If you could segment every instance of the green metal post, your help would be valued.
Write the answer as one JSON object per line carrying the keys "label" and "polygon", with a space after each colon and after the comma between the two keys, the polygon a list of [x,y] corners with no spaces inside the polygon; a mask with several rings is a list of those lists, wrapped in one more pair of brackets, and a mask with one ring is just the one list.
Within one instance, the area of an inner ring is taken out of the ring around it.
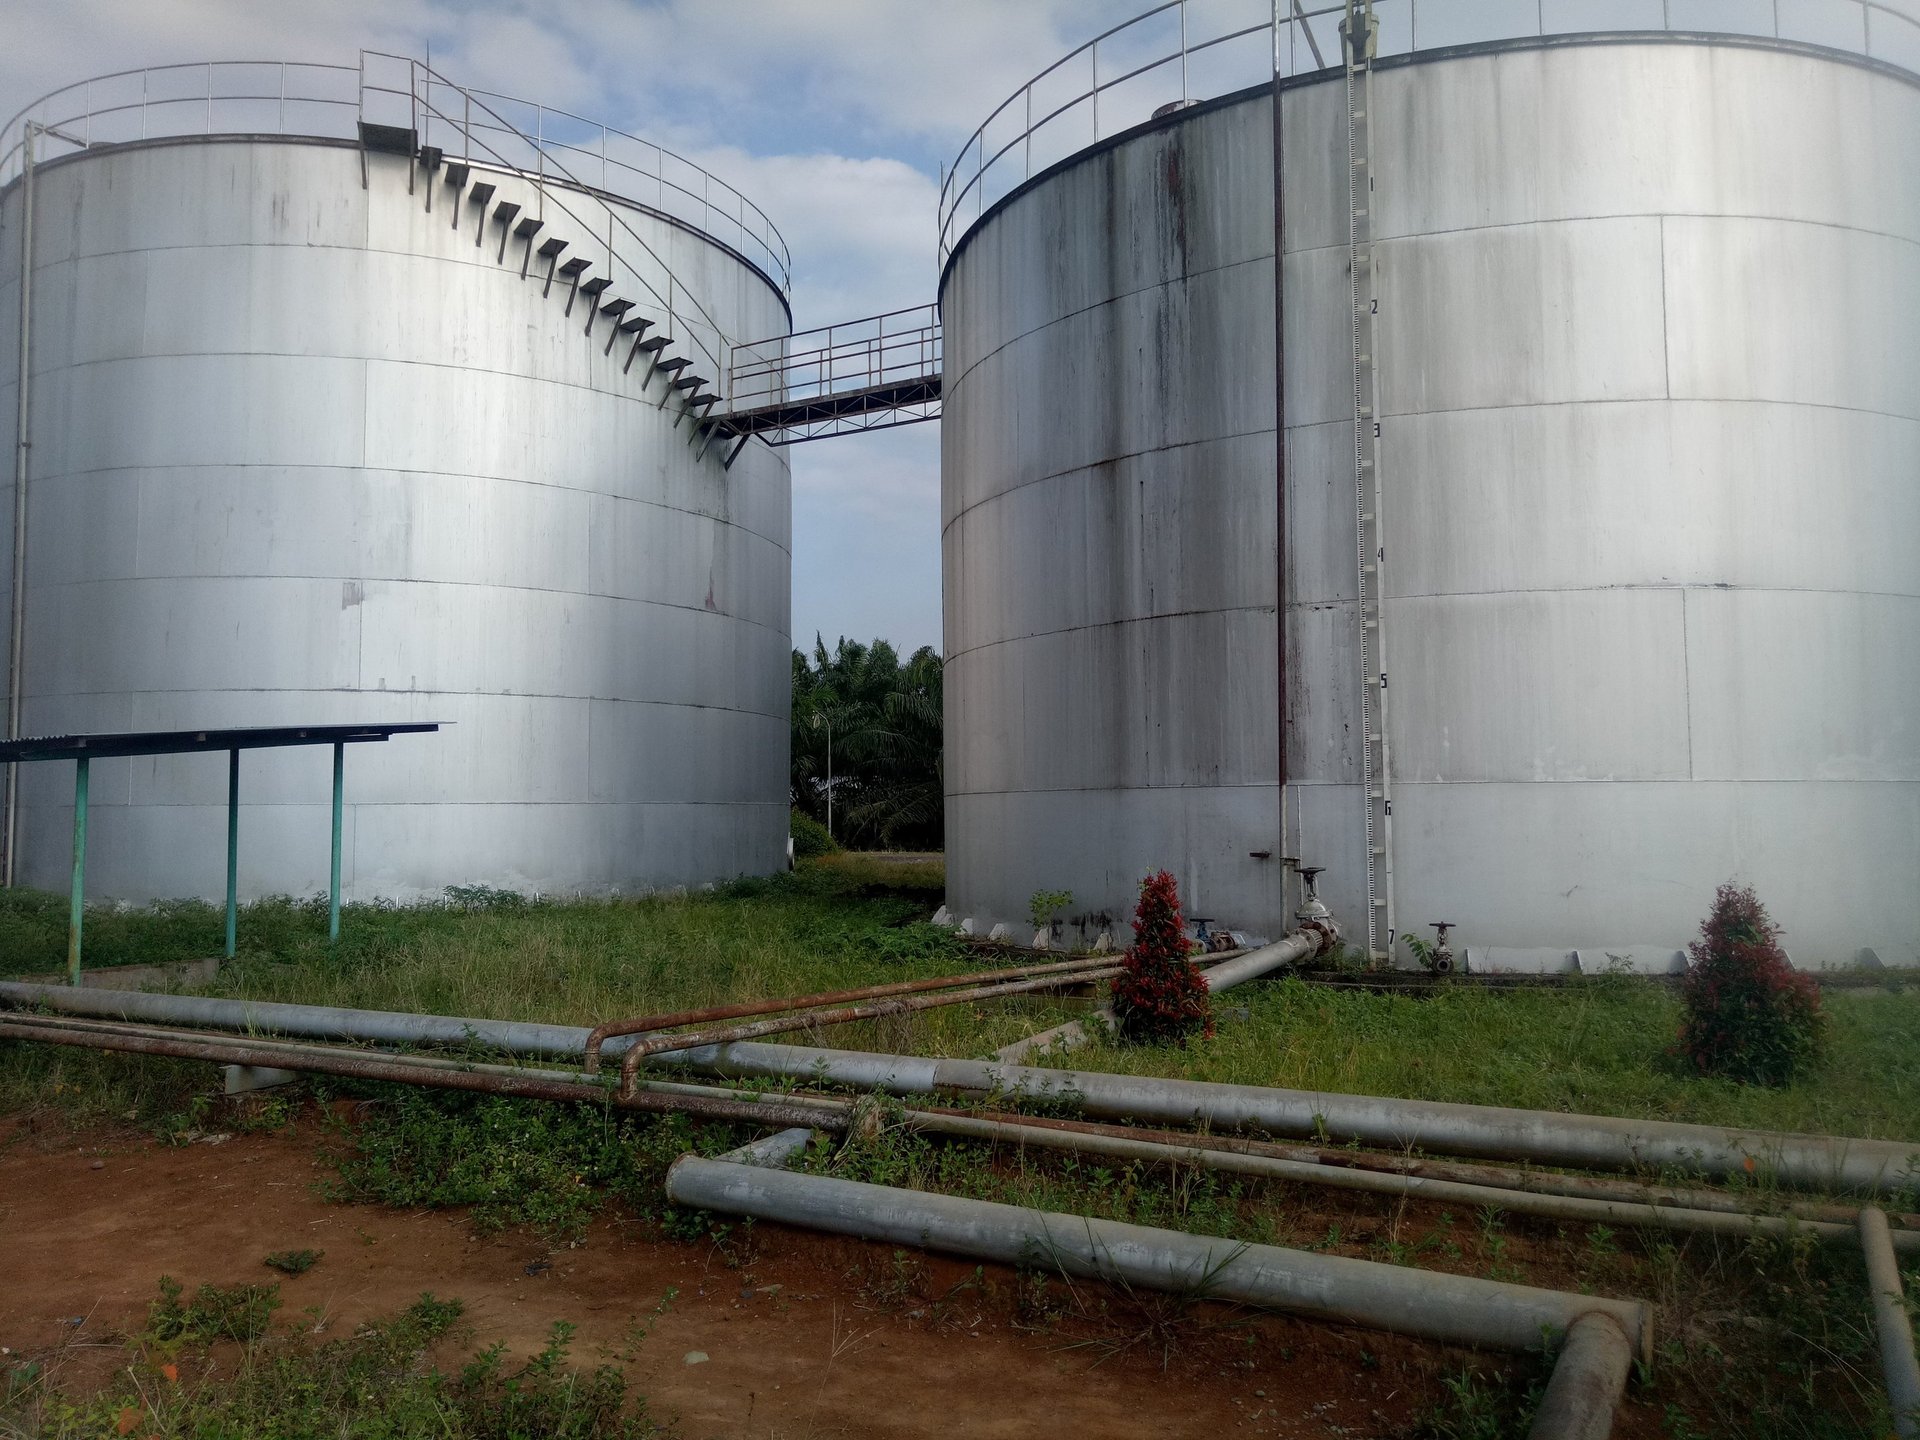
{"label": "green metal post", "polygon": [[90,758],[82,755],[76,761],[75,795],[68,959],[69,984],[78,987],[81,983],[84,873]]}
{"label": "green metal post", "polygon": [[234,958],[236,951],[237,929],[237,854],[239,819],[238,800],[239,769],[240,751],[236,748],[230,750],[227,843],[225,955],[229,959]]}
{"label": "green metal post", "polygon": [[337,941],[339,932],[342,843],[344,750],[344,743],[336,742],[333,747],[333,762],[331,864],[329,920],[329,943]]}

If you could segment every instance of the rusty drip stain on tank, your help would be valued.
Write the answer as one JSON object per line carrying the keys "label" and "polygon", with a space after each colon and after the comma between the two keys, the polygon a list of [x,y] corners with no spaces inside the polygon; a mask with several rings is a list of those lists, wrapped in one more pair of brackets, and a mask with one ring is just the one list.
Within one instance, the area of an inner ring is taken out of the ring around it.
{"label": "rusty drip stain on tank", "polygon": [[1183,145],[1180,138],[1180,132],[1177,128],[1169,133],[1169,142],[1162,155],[1162,179],[1170,203],[1173,228],[1172,239],[1178,259],[1178,273],[1184,278],[1188,272],[1187,219],[1183,170]]}

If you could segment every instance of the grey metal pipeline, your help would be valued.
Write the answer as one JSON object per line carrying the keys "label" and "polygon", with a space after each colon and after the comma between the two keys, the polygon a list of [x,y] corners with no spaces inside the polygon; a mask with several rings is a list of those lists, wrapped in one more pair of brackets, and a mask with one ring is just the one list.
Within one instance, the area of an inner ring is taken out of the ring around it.
{"label": "grey metal pipeline", "polygon": [[[1329,924],[1317,922],[1277,941],[1225,960],[1201,972],[1201,977],[1210,993],[1217,994],[1318,954],[1336,944],[1339,932]],[[1026,1037],[996,1051],[996,1060],[1017,1064],[1037,1052],[1055,1046],[1064,1050],[1085,1043],[1089,1037],[1084,1021],[1073,1020]],[[1097,1012],[1097,1019],[1110,1025],[1114,1017],[1110,1006]]]}
{"label": "grey metal pipeline", "polygon": [[1916,1360],[1913,1334],[1886,1216],[1876,1207],[1863,1207],[1859,1216],[1859,1230],[1865,1257],[1874,1318],[1888,1395],[1899,1440],[1920,1440],[1920,1361]]}
{"label": "grey metal pipeline", "polygon": [[[1552,1219],[1743,1236],[1763,1235],[1783,1238],[1806,1234],[1828,1243],[1852,1244],[1857,1236],[1854,1225],[1793,1217],[1555,1195],[1314,1162],[1029,1124],[1022,1121],[909,1110],[905,1119],[912,1127],[984,1140],[1202,1168],[1269,1180],[1475,1207],[1488,1207]],[[1888,1233],[1900,1252],[1920,1256],[1920,1230]]]}
{"label": "grey metal pipeline", "polygon": [[1554,1343],[1586,1314],[1611,1316],[1643,1356],[1651,1356],[1651,1312],[1644,1303],[1585,1296],[1047,1211],[862,1183],[689,1155],[675,1162],[666,1180],[669,1199],[682,1206],[773,1221],[881,1242],[934,1249],[979,1260],[1050,1269],[1090,1280],[1275,1309],[1443,1342],[1534,1352]]}
{"label": "grey metal pipeline", "polygon": [[1579,1317],[1571,1326],[1529,1431],[1529,1440],[1607,1440],[1635,1358],[1633,1342],[1611,1315],[1595,1312]]}
{"label": "grey metal pipeline", "polygon": [[[1023,1127],[1072,1130],[1236,1154],[1263,1155],[1325,1167],[1365,1170],[1455,1182],[1465,1185],[1660,1207],[1718,1211],[1736,1214],[1774,1214],[1844,1226],[1850,1235],[1857,1225],[1858,1206],[1818,1201],[1787,1200],[1775,1196],[1763,1207],[1734,1191],[1643,1183],[1639,1181],[1517,1166],[1398,1155],[1340,1147],[1287,1144],[1229,1135],[1136,1127],[1024,1115],[1018,1117]],[[1897,1222],[1907,1230],[1920,1230],[1920,1214],[1901,1214]]]}
{"label": "grey metal pipeline", "polygon": [[[1920,1144],[1352,1095],[764,1043],[746,1042],[665,1052],[654,1058],[709,1074],[837,1085],[902,1095],[953,1093],[1050,1100],[1090,1117],[1358,1142],[1364,1145],[1580,1168],[1626,1170],[1652,1168],[1744,1179],[1760,1166],[1789,1188],[1870,1193],[1896,1190],[1920,1177]],[[0,982],[0,1002],[67,1013],[396,1044],[482,1045],[507,1052],[566,1058],[583,1054],[587,1028]],[[626,1047],[618,1038],[606,1046],[609,1055]]]}
{"label": "grey metal pipeline", "polygon": [[717,1075],[804,1079],[907,1094],[957,1093],[1045,1101],[1087,1116],[1228,1131],[1247,1129],[1282,1136],[1320,1136],[1378,1147],[1605,1170],[1667,1169],[1710,1176],[1743,1178],[1763,1169],[1788,1188],[1867,1193],[1898,1190],[1920,1176],[1920,1143],[1882,1141],[1252,1086],[981,1062],[764,1045],[737,1045],[719,1051],[660,1057]]}
{"label": "grey metal pipeline", "polygon": [[[1741,1235],[1810,1235],[1830,1243],[1854,1240],[1853,1216],[1839,1207],[1822,1207],[1832,1218],[1823,1220],[1687,1207],[1687,1194],[1629,1187],[1634,1199],[1567,1196],[1509,1188],[1515,1173],[1470,1166],[1471,1180],[1454,1180],[1353,1163],[1373,1159],[1380,1167],[1421,1163],[1339,1153],[1330,1164],[1326,1152],[1234,1141],[1230,1138],[1172,1134],[1003,1114],[974,1114],[907,1108],[901,1120],[914,1130],[999,1143],[1203,1168],[1271,1180],[1512,1211],[1556,1219]],[[0,1037],[195,1058],[584,1103],[604,1102],[607,1093],[579,1072],[519,1068],[425,1055],[373,1053],[303,1042],[154,1027],[131,1022],[14,1013],[0,1016]],[[676,1109],[747,1123],[785,1123],[804,1111],[811,1125],[844,1129],[855,1100],[787,1094],[772,1102],[720,1088],[656,1081],[641,1086],[658,1098],[634,1107],[653,1111]],[[1902,1254],[1920,1254],[1920,1230],[1890,1232],[1890,1244]],[[623,1103],[633,1092],[622,1088],[613,1099]],[[686,1097],[682,1105],[663,1097]]]}
{"label": "grey metal pipeline", "polygon": [[438,1058],[349,1049],[345,1047],[156,1029],[129,1024],[0,1014],[0,1038],[270,1068],[571,1103],[603,1103],[645,1113],[681,1112],[705,1119],[754,1124],[804,1124],[832,1128],[845,1124],[844,1109],[762,1097],[745,1098],[721,1093],[703,1094],[688,1086],[650,1087],[621,1096],[578,1074],[466,1063]]}

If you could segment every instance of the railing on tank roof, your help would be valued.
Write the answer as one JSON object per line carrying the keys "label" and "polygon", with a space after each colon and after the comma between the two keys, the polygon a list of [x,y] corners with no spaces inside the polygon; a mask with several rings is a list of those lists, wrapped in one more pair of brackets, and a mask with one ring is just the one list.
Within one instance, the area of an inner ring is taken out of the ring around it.
{"label": "railing on tank roof", "polygon": [[[1072,50],[1012,93],[965,142],[942,179],[938,203],[939,261],[943,267],[961,238],[997,201],[1049,166],[1160,113],[1272,80],[1338,64],[1343,0],[1166,0]],[[1911,0],[1506,0],[1470,9],[1453,0],[1374,0],[1381,57],[1493,40],[1588,33],[1677,32],[1747,35],[1810,43],[1859,54],[1920,74],[1920,23]]]}
{"label": "railing on tank roof", "polygon": [[[27,121],[46,128],[45,143],[68,146],[52,155],[99,144],[210,134],[280,134],[354,140],[369,98],[391,92],[367,83],[365,61],[360,66],[288,61],[211,61],[149,67],[96,76],[50,92],[24,107],[0,131],[0,185],[20,173]],[[734,248],[766,272],[786,296],[790,289],[791,257],[783,238],[765,213],[730,185],[673,151],[617,128],[515,97],[455,86],[420,65],[426,111],[440,123],[436,136],[420,135],[424,143],[441,143],[458,134],[463,144],[442,144],[447,153],[499,164],[537,177],[560,176],[679,220]],[[532,128],[514,124],[504,112],[524,111]],[[408,60],[378,52],[362,52],[383,60]]]}

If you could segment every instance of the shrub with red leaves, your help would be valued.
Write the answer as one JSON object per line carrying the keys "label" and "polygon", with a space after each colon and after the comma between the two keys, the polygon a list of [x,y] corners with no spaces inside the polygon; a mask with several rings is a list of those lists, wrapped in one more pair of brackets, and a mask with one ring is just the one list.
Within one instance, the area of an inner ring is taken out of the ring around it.
{"label": "shrub with red leaves", "polygon": [[1702,926],[1702,938],[1689,946],[1691,964],[1682,986],[1685,1014],[1677,1049],[1697,1071],[1745,1082],[1780,1086],[1820,1058],[1826,1023],[1817,986],[1810,975],[1793,970],[1778,942],[1779,931],[1751,889],[1728,884],[1719,887],[1712,911]]}
{"label": "shrub with red leaves", "polygon": [[1191,962],[1175,878],[1163,870],[1143,880],[1134,918],[1134,940],[1126,955],[1124,972],[1113,982],[1113,1008],[1122,1036],[1139,1043],[1183,1042],[1196,1031],[1210,1038],[1214,1032],[1209,989]]}

